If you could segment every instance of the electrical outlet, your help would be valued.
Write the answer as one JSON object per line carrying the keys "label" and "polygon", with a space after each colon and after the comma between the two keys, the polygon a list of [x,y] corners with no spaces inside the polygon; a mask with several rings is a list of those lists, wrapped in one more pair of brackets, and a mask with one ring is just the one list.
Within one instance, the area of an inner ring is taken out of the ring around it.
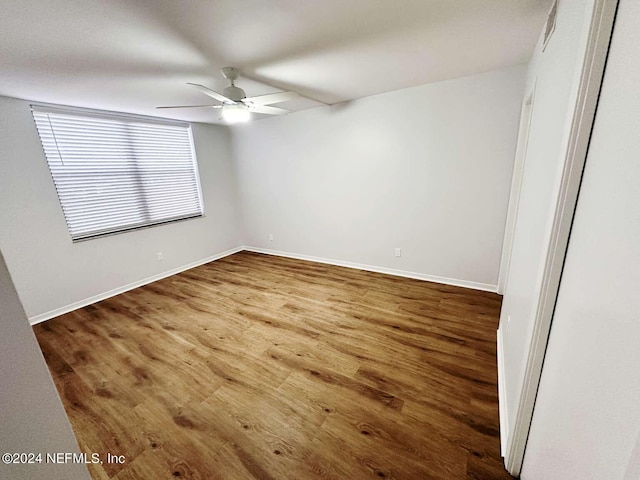
{"label": "electrical outlet", "polygon": [[164,260],[164,257],[162,252],[158,252],[157,255],[157,260],[160,261]]}
{"label": "electrical outlet", "polygon": [[401,257],[401,248],[395,248],[395,257]]}
{"label": "electrical outlet", "polygon": [[269,241],[273,241],[274,239],[274,238],[273,234],[269,234]]}

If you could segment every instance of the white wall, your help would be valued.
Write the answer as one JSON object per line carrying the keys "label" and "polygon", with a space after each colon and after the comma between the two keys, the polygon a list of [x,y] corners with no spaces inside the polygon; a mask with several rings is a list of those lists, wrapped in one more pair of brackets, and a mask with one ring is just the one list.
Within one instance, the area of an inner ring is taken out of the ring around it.
{"label": "white wall", "polygon": [[80,452],[77,443],[44,359],[17,295],[3,257],[0,252],[0,422],[0,453],[42,452],[42,464],[20,465],[6,465],[0,462],[0,478],[19,480],[47,480],[90,479],[85,464],[46,464],[45,453],[66,452]]}
{"label": "white wall", "polygon": [[[62,311],[69,306],[78,306],[84,301],[108,292],[216,255],[241,245],[236,183],[232,162],[232,154],[228,131],[225,127],[200,124],[193,124],[193,133],[204,201],[205,217],[77,243],[71,241],[30,110],[29,102],[0,96],[0,245],[27,314],[31,319],[47,318]],[[164,253],[164,262],[157,261],[156,252]]]}
{"label": "white wall", "polygon": [[[524,67],[512,67],[479,75],[382,94],[339,105],[300,112],[284,117],[262,120],[233,130],[245,230],[245,244],[251,247],[415,273],[419,276],[495,290],[497,281],[524,80]],[[402,257],[394,257],[394,247],[402,248]]]}
{"label": "white wall", "polygon": [[557,201],[573,112],[576,102],[579,78],[587,42],[587,34],[593,10],[593,0],[560,1],[555,31],[543,53],[541,37],[529,65],[525,93],[527,97],[534,90],[533,108],[516,222],[511,261],[501,314],[500,329],[502,353],[501,400],[501,416],[509,443],[513,429],[524,377],[524,370],[529,349],[544,266],[550,239],[552,222]]}
{"label": "white wall", "polygon": [[523,468],[522,479],[638,480],[640,472],[640,373],[640,160],[640,55],[640,1],[621,0],[613,35],[612,43],[572,231]]}

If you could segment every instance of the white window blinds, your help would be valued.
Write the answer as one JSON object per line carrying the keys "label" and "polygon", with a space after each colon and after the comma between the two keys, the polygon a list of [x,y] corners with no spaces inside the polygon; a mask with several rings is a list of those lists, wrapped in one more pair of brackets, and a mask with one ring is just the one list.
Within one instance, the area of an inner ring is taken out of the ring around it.
{"label": "white window blinds", "polygon": [[183,124],[150,121],[107,113],[69,111],[33,105],[32,111],[45,154],[71,236],[74,241],[152,225],[201,216],[203,211],[190,126]]}

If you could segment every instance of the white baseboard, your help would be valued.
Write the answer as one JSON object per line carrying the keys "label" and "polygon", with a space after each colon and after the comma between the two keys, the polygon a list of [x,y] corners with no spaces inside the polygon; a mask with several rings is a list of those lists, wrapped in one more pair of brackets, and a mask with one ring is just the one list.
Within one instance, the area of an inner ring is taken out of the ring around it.
{"label": "white baseboard", "polygon": [[145,285],[190,269],[233,254],[242,251],[243,247],[237,247],[212,256],[204,258],[188,264],[161,273],[126,285],[64,306],[29,318],[29,322],[33,325],[64,314],[125,292]]}
{"label": "white baseboard", "polygon": [[141,280],[64,306],[29,318],[29,322],[33,325],[70,312],[97,302],[170,276],[244,250],[253,252],[304,260],[374,272],[462,287],[492,292],[497,292],[497,285],[487,284],[436,276],[393,269],[337,260],[297,254],[254,247],[246,246],[231,249],[220,253]]}
{"label": "white baseboard", "polygon": [[500,438],[501,456],[505,458],[509,431],[507,403],[506,393],[504,356],[502,332],[501,327],[497,331],[497,355],[498,377],[499,416],[500,428]]}
{"label": "white baseboard", "polygon": [[290,258],[304,260],[362,270],[427,281],[437,283],[497,293],[497,285],[455,279],[418,273],[388,268],[324,258],[279,251],[248,246],[242,248],[247,251],[285,257]]}

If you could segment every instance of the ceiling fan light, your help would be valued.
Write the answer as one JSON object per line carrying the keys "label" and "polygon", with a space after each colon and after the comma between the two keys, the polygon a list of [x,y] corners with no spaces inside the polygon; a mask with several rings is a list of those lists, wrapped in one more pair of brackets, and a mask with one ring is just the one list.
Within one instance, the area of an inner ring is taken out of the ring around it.
{"label": "ceiling fan light", "polygon": [[222,117],[227,123],[232,124],[246,122],[250,119],[250,114],[248,106],[239,103],[237,104],[228,104],[223,106],[222,113]]}

